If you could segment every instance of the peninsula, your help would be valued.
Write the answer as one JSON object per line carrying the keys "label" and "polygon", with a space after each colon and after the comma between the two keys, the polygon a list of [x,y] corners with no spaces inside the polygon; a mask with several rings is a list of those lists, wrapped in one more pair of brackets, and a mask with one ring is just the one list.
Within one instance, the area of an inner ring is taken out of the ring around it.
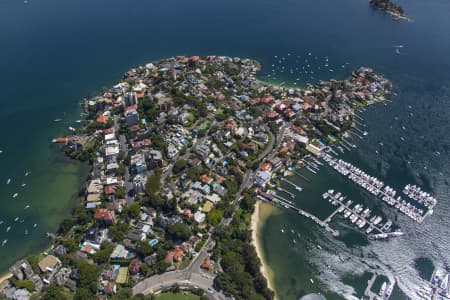
{"label": "peninsula", "polygon": [[221,56],[191,57],[177,56],[146,64],[128,71],[118,83],[98,96],[85,100],[82,114],[86,119],[81,127],[72,129],[71,135],[53,139],[69,157],[91,163],[91,173],[82,191],[83,199],[74,210],[73,217],[63,221],[57,233],[51,234],[52,246],[44,253],[24,258],[11,267],[2,284],[2,294],[25,297],[35,294],[48,299],[152,299],[157,293],[188,291],[204,299],[272,299],[274,295],[261,272],[261,262],[252,242],[251,219],[257,199],[266,193],[277,174],[281,174],[307,155],[319,155],[325,145],[337,142],[352,126],[355,110],[372,103],[383,102],[393,87],[388,80],[367,67],[357,68],[346,80],[330,80],[300,88],[281,87],[259,81],[255,76],[261,66],[256,60]]}

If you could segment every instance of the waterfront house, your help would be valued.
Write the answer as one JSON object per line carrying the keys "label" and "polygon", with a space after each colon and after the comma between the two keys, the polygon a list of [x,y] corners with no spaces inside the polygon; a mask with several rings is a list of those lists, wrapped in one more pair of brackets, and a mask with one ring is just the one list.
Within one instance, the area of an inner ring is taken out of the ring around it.
{"label": "waterfront house", "polygon": [[106,226],[112,225],[116,223],[116,219],[114,211],[108,210],[109,209],[99,208],[101,209],[97,209],[94,215],[94,219],[100,224]]}
{"label": "waterfront house", "polygon": [[59,259],[52,255],[46,255],[38,264],[38,266],[42,273],[44,273],[48,272],[53,273],[54,271],[61,263]]}

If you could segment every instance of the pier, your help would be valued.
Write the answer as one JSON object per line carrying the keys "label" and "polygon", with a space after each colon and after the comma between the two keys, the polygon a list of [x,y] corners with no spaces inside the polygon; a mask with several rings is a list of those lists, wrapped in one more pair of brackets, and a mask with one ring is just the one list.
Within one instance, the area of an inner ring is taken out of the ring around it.
{"label": "pier", "polygon": [[302,188],[299,186],[298,186],[286,178],[282,177],[281,180],[284,181],[292,186],[298,191],[302,191]]}
{"label": "pier", "polygon": [[286,190],[282,188],[277,188],[278,191],[281,191],[287,194],[292,198],[295,198],[295,195],[287,190]]}
{"label": "pier", "polygon": [[338,208],[332,213],[324,220],[325,223],[329,223],[332,219],[340,210],[343,206],[342,204],[339,208]]}
{"label": "pier", "polygon": [[368,297],[369,300],[374,300],[378,298],[378,295],[373,292],[372,291],[373,284],[374,284],[378,275],[375,273],[373,273],[372,278],[368,280],[368,284],[365,290],[364,291],[364,296]]}
{"label": "pier", "polygon": [[292,210],[298,214],[307,218],[311,220],[323,228],[334,236],[339,236],[339,232],[336,230],[330,227],[328,223],[321,220],[317,217],[312,214],[294,206],[291,201],[289,201],[279,196],[275,195],[268,195],[264,193],[260,193],[260,195],[258,195],[258,198],[278,205]]}
{"label": "pier", "polygon": [[[330,222],[334,216],[338,213],[339,213],[339,210],[343,207],[348,210],[352,212],[353,214],[357,215],[359,219],[362,219],[365,223],[369,225],[368,228],[371,227],[376,231],[379,233],[384,233],[382,229],[381,229],[371,222],[370,221],[370,220],[358,213],[353,209],[349,206],[344,203],[340,200],[339,200],[337,196],[332,194],[328,194],[331,199],[339,204],[339,207],[331,214],[325,220],[326,223]],[[366,225],[362,226],[364,227],[358,228],[362,230]],[[345,211],[346,210],[342,211],[345,212]]]}
{"label": "pier", "polygon": [[355,119],[353,121],[354,123],[363,127],[366,127],[366,125],[362,123]]}
{"label": "pier", "polygon": [[296,171],[294,171],[292,172],[306,181],[309,182],[311,182],[311,180],[305,176]]}

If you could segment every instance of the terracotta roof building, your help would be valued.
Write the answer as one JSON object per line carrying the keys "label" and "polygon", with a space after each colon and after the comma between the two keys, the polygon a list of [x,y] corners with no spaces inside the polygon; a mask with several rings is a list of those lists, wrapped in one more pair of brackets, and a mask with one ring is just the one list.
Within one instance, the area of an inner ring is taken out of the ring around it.
{"label": "terracotta roof building", "polygon": [[114,211],[108,210],[109,209],[99,208],[101,209],[97,209],[95,213],[94,218],[96,221],[105,225],[111,225],[115,224],[116,220]]}

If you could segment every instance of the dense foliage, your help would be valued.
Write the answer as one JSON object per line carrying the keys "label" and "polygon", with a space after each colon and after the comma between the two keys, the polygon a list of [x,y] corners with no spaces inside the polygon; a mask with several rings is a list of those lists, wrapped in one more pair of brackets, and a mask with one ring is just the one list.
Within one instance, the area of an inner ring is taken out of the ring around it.
{"label": "dense foliage", "polygon": [[268,289],[266,280],[260,272],[261,263],[251,242],[251,233],[249,230],[252,208],[250,199],[252,195],[246,194],[244,196],[245,202],[235,214],[231,223],[229,226],[218,228],[216,235],[217,244],[214,250],[214,255],[216,259],[220,257],[222,258],[221,264],[224,272],[219,274],[215,280],[215,284],[226,292],[236,297],[236,299],[273,299],[273,292]]}

